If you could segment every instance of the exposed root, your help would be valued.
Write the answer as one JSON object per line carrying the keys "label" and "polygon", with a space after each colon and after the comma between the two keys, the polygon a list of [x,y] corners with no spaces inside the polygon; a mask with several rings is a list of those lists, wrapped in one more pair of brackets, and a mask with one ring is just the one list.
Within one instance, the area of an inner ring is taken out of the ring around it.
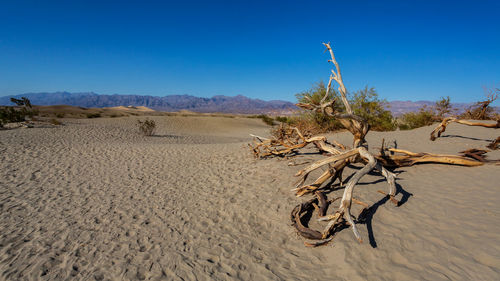
{"label": "exposed root", "polygon": [[301,219],[303,213],[312,211],[313,206],[312,203],[317,199],[313,199],[309,201],[298,205],[292,210],[291,215],[292,224],[296,229],[299,234],[300,235],[305,238],[315,240],[319,240],[324,239],[322,235],[319,231],[313,230],[309,228],[304,226]]}
{"label": "exposed root", "polygon": [[310,247],[315,247],[325,245],[331,241],[333,240],[334,236],[330,236],[330,237],[318,241],[312,242],[305,241],[304,244],[305,246]]}
{"label": "exposed root", "polygon": [[[466,120],[462,120],[452,117],[447,117],[449,118],[444,118],[442,122],[431,132],[430,136],[430,140],[433,141],[441,136],[441,134],[445,132],[447,125],[448,125],[453,122],[470,126],[479,126],[489,128],[500,128],[500,120],[497,120],[497,123],[495,124],[488,123],[472,122]],[[437,132],[437,137],[436,135]]]}
{"label": "exposed root", "polygon": [[318,214],[319,217],[322,217],[326,215],[326,212],[329,204],[327,201],[326,197],[323,192],[319,191],[318,191],[314,193],[317,197],[319,203]]}
{"label": "exposed root", "polygon": [[[478,166],[483,165],[483,163],[466,157],[453,155],[436,154],[426,153],[416,153],[400,149],[390,148],[387,150],[393,153],[392,155],[376,155],[377,159],[386,167],[400,167],[411,166],[417,163],[436,163],[456,165],[467,166]],[[393,154],[395,153],[400,153],[398,154]]]}
{"label": "exposed root", "polygon": [[469,149],[467,150],[459,152],[461,153],[463,157],[467,157],[472,158],[476,160],[481,162],[485,162],[488,161],[484,158],[486,158],[485,154],[489,151],[486,150],[474,149]]}
{"label": "exposed root", "polygon": [[495,150],[499,148],[500,144],[500,136],[498,137],[497,138],[497,139],[492,141],[491,143],[487,145],[487,147],[493,150]]}

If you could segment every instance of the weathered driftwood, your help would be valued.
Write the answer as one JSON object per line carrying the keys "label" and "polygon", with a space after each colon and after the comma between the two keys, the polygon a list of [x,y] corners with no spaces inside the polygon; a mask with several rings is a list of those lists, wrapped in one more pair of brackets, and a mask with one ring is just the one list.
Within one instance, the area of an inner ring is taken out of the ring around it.
{"label": "weathered driftwood", "polygon": [[[354,187],[362,177],[371,171],[376,168],[387,180],[389,184],[389,191],[388,195],[393,198],[396,192],[395,183],[395,175],[390,172],[377,162],[374,156],[368,152],[365,137],[369,130],[369,125],[364,119],[354,114],[350,105],[347,99],[347,91],[343,82],[339,65],[336,60],[332,49],[329,43],[323,43],[330,54],[331,59],[329,60],[335,67],[331,72],[329,81],[326,93],[319,104],[309,103],[300,103],[296,105],[305,109],[317,111],[331,117],[339,120],[344,127],[352,133],[353,137],[353,149],[348,150],[328,149],[334,147],[324,141],[322,144],[324,151],[330,152],[331,156],[318,161],[299,171],[296,175],[301,177],[295,187],[296,195],[300,196],[318,189],[326,180],[330,179],[334,180],[337,178],[341,179],[341,175],[344,167],[350,163],[363,163],[366,165],[356,172],[347,183],[337,211],[330,215],[324,215],[320,214],[320,221],[329,221],[322,233],[322,242],[330,238],[334,229],[340,226],[344,217],[351,226],[354,234],[358,241],[363,242],[351,215],[351,207]],[[339,86],[338,89],[346,112],[335,112],[333,105],[335,100],[326,102],[331,90],[332,81],[336,81]],[[328,164],[328,168],[312,185],[303,185],[310,173],[315,170]]]}
{"label": "weathered driftwood", "polygon": [[444,118],[442,122],[431,132],[430,137],[431,141],[433,141],[441,136],[441,134],[445,132],[447,125],[448,125],[453,122],[470,126],[479,126],[489,128],[500,128],[500,119],[499,121],[498,119],[496,124],[492,123],[470,122],[472,121],[463,120],[452,117],[447,117],[449,118]]}
{"label": "weathered driftwood", "polygon": [[252,150],[256,158],[266,158],[272,156],[289,156],[294,154],[300,149],[305,147],[309,144],[314,144],[321,152],[325,152],[333,154],[338,154],[341,152],[327,141],[326,137],[322,136],[311,137],[309,138],[304,137],[298,128],[292,127],[285,127],[281,124],[283,133],[281,133],[279,138],[269,139],[251,134],[254,138],[253,145],[248,144]]}
{"label": "weathered driftwood", "polygon": [[476,160],[472,160],[466,157],[466,155],[462,156],[440,154],[422,153],[416,153],[400,149],[390,148],[386,151],[392,152],[391,156],[386,153],[375,156],[384,166],[391,167],[400,167],[411,166],[418,163],[435,163],[456,165],[467,166],[478,166],[482,165],[484,161],[482,161],[476,158]]}
{"label": "weathered driftwood", "polygon": [[499,148],[500,142],[500,136],[498,137],[497,138],[497,139],[492,141],[491,143],[487,145],[487,147],[493,150],[495,150]]}
{"label": "weathered driftwood", "polygon": [[[277,156],[285,157],[293,155],[312,142],[315,145],[319,153],[326,154],[326,158],[319,160],[300,170],[295,174],[299,178],[293,189],[297,197],[313,192],[317,196],[298,205],[291,211],[291,221],[298,234],[307,239],[314,240],[314,242],[304,242],[308,246],[316,246],[323,245],[331,241],[336,232],[346,227],[347,222],[350,225],[357,240],[361,243],[362,239],[351,213],[351,206],[353,202],[364,206],[363,210],[367,210],[367,204],[353,198],[353,192],[356,185],[363,176],[375,170],[383,176],[389,184],[388,193],[380,191],[384,195],[389,197],[390,201],[399,206],[398,202],[395,198],[396,192],[395,175],[384,166],[395,167],[408,166],[418,163],[440,163],[470,166],[482,165],[482,162],[464,156],[444,155],[425,153],[415,153],[404,150],[380,148],[380,155],[374,155],[369,152],[365,137],[369,130],[369,125],[364,119],[354,114],[346,97],[347,92],[343,82],[339,67],[329,43],[324,43],[331,56],[330,60],[336,68],[331,71],[326,93],[319,104],[314,102],[296,104],[301,108],[322,113],[332,118],[339,120],[344,127],[353,134],[353,148],[349,149],[337,143],[331,144],[324,136],[306,137],[296,128],[280,127],[277,138],[270,139],[254,136],[254,145],[249,145],[257,158],[263,158]],[[361,169],[357,170],[346,184],[338,207],[328,214],[328,208],[334,200],[328,201],[325,194],[321,190],[329,179],[332,184],[338,179],[342,185],[342,172],[348,164],[360,163],[364,165]],[[334,108],[335,99],[327,102],[333,81],[337,82],[340,95],[346,112],[336,112]],[[307,218],[311,219],[315,210],[318,214],[318,221],[328,223],[322,231],[313,230],[303,221]],[[311,172],[323,167],[327,168],[313,183],[304,184]]]}
{"label": "weathered driftwood", "polygon": [[461,151],[461,156],[462,156],[471,158],[481,162],[487,162],[485,153],[486,154],[488,152],[487,150],[473,149],[467,149],[469,150]]}

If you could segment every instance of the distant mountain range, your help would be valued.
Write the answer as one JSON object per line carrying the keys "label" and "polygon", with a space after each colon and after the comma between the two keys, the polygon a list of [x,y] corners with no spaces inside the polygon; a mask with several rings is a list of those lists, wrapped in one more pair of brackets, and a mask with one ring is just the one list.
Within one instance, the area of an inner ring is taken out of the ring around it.
{"label": "distant mountain range", "polygon": [[[219,95],[211,98],[205,98],[186,95],[170,95],[161,97],[157,96],[127,95],[101,95],[94,93],[80,93],[57,92],[53,93],[29,93],[21,95],[0,97],[0,105],[12,105],[9,98],[13,97],[17,98],[26,97],[35,105],[68,105],[86,107],[95,107],[99,108],[104,107],[127,106],[145,106],[160,111],[173,111],[186,110],[205,113],[212,112],[228,113],[285,115],[293,113],[297,108],[292,102],[276,100],[270,101],[266,101],[258,99],[253,99],[240,95],[231,97]],[[423,106],[433,106],[436,102],[428,101],[390,101],[386,108],[391,111],[393,115],[398,116],[407,112],[417,111]],[[458,109],[458,112],[462,112],[466,108],[472,104],[468,103],[452,103],[453,107]]]}
{"label": "distant mountain range", "polygon": [[79,93],[57,92],[55,93],[29,93],[21,95],[0,97],[0,105],[11,105],[10,98],[14,97],[18,98],[22,97],[26,97],[35,105],[68,105],[86,107],[95,107],[99,108],[104,107],[127,106],[145,106],[158,111],[172,111],[186,110],[205,113],[209,112],[230,113],[255,114],[290,114],[298,108],[291,102],[275,100],[276,101],[265,101],[258,99],[253,99],[240,95],[232,97],[219,95],[211,98],[205,98],[186,95],[171,95],[162,97],[156,96],[126,95],[101,95],[94,93]]}

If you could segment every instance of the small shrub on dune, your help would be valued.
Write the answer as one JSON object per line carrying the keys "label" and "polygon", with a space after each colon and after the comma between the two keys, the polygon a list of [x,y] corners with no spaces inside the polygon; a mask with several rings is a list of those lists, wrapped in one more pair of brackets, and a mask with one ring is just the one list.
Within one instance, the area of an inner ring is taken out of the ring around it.
{"label": "small shrub on dune", "polygon": [[459,116],[460,119],[489,120],[498,120],[498,112],[497,114],[492,106],[491,108],[491,103],[498,99],[500,93],[500,89],[496,88],[495,91],[491,90],[486,90],[485,88],[486,94],[486,100],[477,102],[468,108],[464,113]]}
{"label": "small shrub on dune", "polygon": [[62,125],[62,122],[54,118],[53,117],[50,121],[51,124],[56,125]]}
{"label": "small shrub on dune", "polygon": [[357,115],[365,119],[370,125],[372,130],[377,131],[391,131],[396,129],[396,125],[393,117],[391,112],[384,109],[383,105],[388,103],[387,101],[378,99],[378,95],[376,91],[373,87],[369,89],[367,85],[363,90],[360,90],[353,93],[350,100],[353,112]]}
{"label": "small shrub on dune", "polygon": [[400,117],[399,122],[399,128],[402,130],[408,130],[417,128],[430,125],[435,121],[435,116],[433,111],[424,106],[417,112],[412,112],[406,113]]}
{"label": "small shrub on dune", "polygon": [[279,116],[275,117],[275,120],[281,123],[289,124],[290,120],[290,117],[284,116]]}
{"label": "small shrub on dune", "polygon": [[[394,130],[396,127],[393,116],[390,111],[384,109],[385,100],[380,100],[377,93],[374,88],[365,87],[363,90],[356,91],[350,95],[350,101],[353,112],[366,120],[373,130],[380,131],[387,131]],[[300,115],[298,119],[293,121],[309,129],[314,134],[327,132],[342,129],[344,128],[337,119],[333,119],[319,112],[313,112],[307,111]],[[317,83],[309,90],[296,94],[299,103],[309,103],[315,105],[319,105],[326,93],[327,88],[323,82]],[[335,113],[345,111],[341,101],[340,95],[333,89],[330,89],[326,102],[335,100],[333,105]]]}
{"label": "small shrub on dune", "polygon": [[137,122],[139,129],[140,133],[144,135],[145,136],[152,136],[154,133],[156,128],[156,124],[154,120],[146,119],[145,121],[137,120]]}
{"label": "small shrub on dune", "polygon": [[443,119],[444,118],[450,116],[457,110],[452,107],[449,96],[445,97],[440,97],[442,98],[438,101],[437,101],[434,107],[435,109],[435,117],[436,121],[442,121]]}
{"label": "small shrub on dune", "polygon": [[86,114],[87,118],[97,118],[101,117],[101,114],[99,113],[88,113],[90,114]]}
{"label": "small shrub on dune", "polygon": [[0,128],[3,124],[13,122],[21,122],[26,121],[26,117],[33,118],[34,115],[37,114],[37,111],[33,110],[31,103],[28,98],[22,97],[21,99],[11,98],[11,102],[17,105],[14,107],[12,106],[0,107]]}
{"label": "small shrub on dune", "polygon": [[261,114],[259,115],[252,115],[247,117],[252,118],[257,118],[262,119],[262,121],[266,124],[270,126],[273,126],[274,124],[274,120],[273,118],[268,116],[269,115]]}

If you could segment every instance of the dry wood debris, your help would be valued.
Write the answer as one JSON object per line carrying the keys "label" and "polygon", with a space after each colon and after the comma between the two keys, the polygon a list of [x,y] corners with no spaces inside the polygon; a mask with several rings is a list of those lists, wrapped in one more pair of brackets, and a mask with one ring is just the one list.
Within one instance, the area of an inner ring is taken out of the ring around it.
{"label": "dry wood debris", "polygon": [[[335,142],[329,142],[325,136],[305,136],[296,128],[283,125],[279,130],[278,137],[270,139],[252,135],[254,139],[253,144],[248,144],[256,158],[281,157],[291,157],[297,154],[299,150],[310,144],[314,145],[325,158],[315,162],[297,172],[295,176],[299,178],[293,189],[297,197],[312,193],[315,197],[296,206],[291,213],[291,222],[298,234],[309,240],[315,240],[305,242],[305,246],[317,246],[326,244],[332,240],[335,233],[349,226],[360,244],[362,240],[351,212],[351,203],[360,204],[366,210],[368,205],[352,197],[354,188],[361,178],[368,173],[375,170],[386,179],[388,186],[388,192],[381,192],[397,205],[396,194],[395,175],[385,167],[393,167],[410,166],[416,163],[441,163],[468,166],[476,166],[484,164],[468,154],[461,156],[424,153],[416,153],[399,149],[381,147],[379,155],[374,155],[368,151],[368,144],[364,138],[369,130],[369,125],[364,119],[354,114],[347,99],[347,91],[343,82],[339,66],[329,43],[323,43],[330,55],[330,61],[335,66],[331,71],[326,93],[319,103],[310,102],[296,104],[301,108],[322,113],[339,121],[353,136],[352,149]],[[353,174],[345,185],[342,197],[329,201],[323,190],[327,181],[333,183],[338,179],[342,186],[342,172],[347,165],[358,163],[365,165]],[[333,106],[336,100],[327,101],[334,81],[338,84],[338,90],[346,112],[336,112]],[[311,229],[308,223],[313,217],[315,210],[318,214],[316,221],[328,222],[322,231]],[[311,183],[305,183],[310,173],[322,167],[326,167],[323,173]],[[329,208],[336,199],[341,199],[339,205],[329,212]]]}

